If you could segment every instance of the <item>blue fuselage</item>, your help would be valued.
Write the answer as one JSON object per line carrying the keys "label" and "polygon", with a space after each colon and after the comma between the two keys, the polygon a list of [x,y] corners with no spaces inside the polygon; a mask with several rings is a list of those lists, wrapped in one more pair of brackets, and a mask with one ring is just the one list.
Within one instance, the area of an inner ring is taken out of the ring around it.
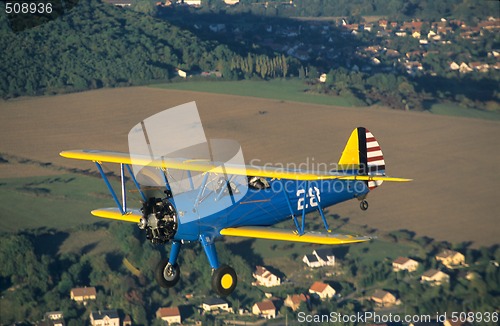
{"label": "blue fuselage", "polygon": [[[218,237],[221,229],[230,227],[247,226],[269,226],[291,218],[292,214],[300,218],[304,214],[312,212],[321,208],[325,208],[350,199],[361,197],[369,192],[365,182],[361,181],[331,180],[314,181],[272,180],[268,179],[269,188],[257,189],[250,187],[242,194],[238,195],[228,192],[220,196],[215,192],[207,193],[201,201],[198,191],[189,191],[175,196],[175,204],[178,211],[179,224],[177,232],[174,238],[178,240],[198,240],[201,235],[213,238]],[[230,203],[224,206],[223,202]]]}

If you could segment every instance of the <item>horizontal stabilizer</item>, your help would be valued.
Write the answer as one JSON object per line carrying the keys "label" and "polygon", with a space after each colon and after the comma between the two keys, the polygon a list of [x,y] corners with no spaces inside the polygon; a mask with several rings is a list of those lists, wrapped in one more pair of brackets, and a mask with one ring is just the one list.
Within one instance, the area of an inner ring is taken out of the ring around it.
{"label": "horizontal stabilizer", "polygon": [[91,214],[98,217],[111,219],[124,221],[134,223],[139,223],[142,216],[142,213],[138,210],[132,210],[128,211],[124,216],[118,208],[102,208],[91,211]]}
{"label": "horizontal stabilizer", "polygon": [[266,227],[251,226],[247,227],[226,228],[221,230],[219,234],[226,236],[246,237],[263,239],[310,243],[330,245],[337,245],[364,242],[371,240],[371,237],[360,237],[348,235],[313,232],[307,232],[302,235],[299,235],[293,230],[282,229]]}

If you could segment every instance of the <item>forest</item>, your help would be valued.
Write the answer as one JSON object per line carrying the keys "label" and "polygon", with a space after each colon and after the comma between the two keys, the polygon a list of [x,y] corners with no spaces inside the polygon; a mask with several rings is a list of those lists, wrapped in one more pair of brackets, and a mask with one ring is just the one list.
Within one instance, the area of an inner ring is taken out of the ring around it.
{"label": "forest", "polygon": [[135,11],[121,9],[93,0],[83,0],[67,14],[34,28],[15,33],[10,30],[8,21],[3,15],[0,22],[0,43],[6,45],[0,49],[0,55],[3,59],[0,82],[0,96],[6,98],[24,95],[38,95],[71,92],[106,87],[141,85],[153,82],[166,82],[176,74],[176,69],[180,69],[195,72],[219,70],[228,79],[249,77],[254,75],[263,78],[284,77],[293,69],[297,69],[298,61],[280,54],[270,55],[249,52],[239,55],[226,46],[213,41],[202,40],[192,33],[170,24]]}
{"label": "forest", "polygon": [[[199,321],[213,323],[215,316],[203,313],[196,308],[210,294],[210,268],[200,245],[186,245],[180,257],[181,283],[172,289],[160,289],[154,280],[153,271],[160,258],[168,256],[164,246],[152,246],[137,229],[126,223],[113,222],[79,226],[69,230],[41,229],[1,234],[0,259],[3,265],[0,274],[1,309],[0,324],[20,323],[31,324],[42,319],[46,311],[62,310],[67,326],[80,325],[88,319],[91,310],[117,309],[122,317],[129,313],[135,325],[161,325],[154,315],[159,307],[178,306],[182,308],[184,321]],[[312,270],[305,267],[298,252],[314,250],[315,246],[276,242],[266,249],[266,255],[287,254],[291,268],[309,277],[288,282],[276,288],[258,288],[250,286],[255,263],[262,259],[253,240],[235,243],[217,242],[217,248],[221,261],[230,261],[238,273],[238,288],[227,300],[236,311],[240,308],[250,310],[254,303],[262,300],[263,292],[272,292],[274,296],[281,298],[306,291],[313,280],[327,280],[343,296],[334,300],[314,301],[295,312],[284,306],[279,309],[281,317],[287,315],[289,321],[296,320],[298,311],[322,313],[334,311],[344,314],[377,310],[373,303],[362,299],[380,287],[395,293],[402,300],[405,314],[431,314],[455,311],[494,312],[499,303],[500,283],[500,248],[496,246],[473,249],[466,243],[453,245],[446,242],[438,242],[425,237],[415,238],[412,232],[403,230],[379,234],[382,238],[359,248],[351,246],[340,249],[335,268]],[[468,267],[444,271],[452,277],[450,283],[435,287],[420,283],[419,274],[430,268],[443,269],[433,257],[444,248],[452,248],[464,253]],[[392,272],[390,262],[395,257],[385,257],[383,248],[395,248],[395,246],[410,249],[422,266],[414,273]],[[80,246],[74,243],[71,250],[60,245],[67,240],[94,236],[101,234],[113,243],[105,252],[97,250],[95,245]],[[69,292],[73,287],[95,286],[98,298],[85,306],[70,300]],[[126,265],[136,266],[140,272],[132,272]],[[185,299],[189,293],[193,298]]]}
{"label": "forest", "polygon": [[[203,72],[211,73],[218,71],[224,80],[298,78],[304,81],[304,91],[335,96],[356,97],[362,105],[379,104],[399,109],[428,110],[436,103],[448,102],[470,108],[494,111],[498,109],[500,94],[496,88],[500,77],[497,71],[492,69],[487,73],[475,72],[465,75],[449,70],[450,59],[458,61],[481,61],[500,45],[498,33],[486,31],[479,41],[469,42],[455,38],[451,44],[430,44],[428,48],[430,55],[422,58],[422,66],[432,74],[417,72],[415,76],[410,76],[385,54],[381,54],[382,68],[374,71],[354,71],[353,66],[363,68],[368,62],[355,54],[358,48],[379,42],[381,46],[396,50],[402,55],[420,47],[414,37],[394,37],[380,41],[375,33],[362,33],[355,37],[342,35],[342,31],[335,27],[331,34],[333,51],[338,51],[335,60],[321,53],[307,60],[300,60],[284,51],[276,51],[259,43],[263,27],[272,23],[285,30],[303,29],[295,41],[274,33],[273,40],[292,46],[296,43],[311,47],[326,42],[312,27],[286,17],[295,16],[345,16],[351,22],[363,20],[362,15],[384,14],[391,19],[408,19],[412,16],[432,20],[442,16],[460,18],[477,23],[477,19],[486,17],[495,10],[496,3],[485,1],[483,7],[468,1],[421,2],[392,0],[382,6],[379,1],[307,1],[295,1],[293,6],[269,2],[256,5],[244,0],[235,6],[225,6],[222,0],[202,2],[202,8],[189,8],[182,6],[158,9],[151,0],[136,0],[130,9],[121,9],[97,0],[65,1],[63,7],[59,6],[51,20],[44,16],[37,19],[44,24],[30,28],[29,21],[22,19],[16,22],[9,16],[0,16],[0,42],[5,45],[0,50],[3,64],[0,68],[0,97],[6,99],[21,96],[51,95],[107,87],[118,87],[180,81],[177,72],[179,68],[195,78]],[[222,21],[226,22],[230,30],[253,26],[256,30],[242,32],[243,40],[235,38],[238,33],[208,33],[200,27]],[[327,84],[319,84],[316,80],[322,72],[328,74]],[[273,14],[266,12],[271,8],[279,10]]]}

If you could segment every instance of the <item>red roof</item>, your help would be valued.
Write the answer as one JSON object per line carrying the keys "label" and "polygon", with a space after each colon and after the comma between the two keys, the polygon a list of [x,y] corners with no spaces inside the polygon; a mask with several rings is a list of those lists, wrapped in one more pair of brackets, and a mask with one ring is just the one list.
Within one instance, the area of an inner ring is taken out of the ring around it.
{"label": "red roof", "polygon": [[261,312],[271,310],[276,310],[276,308],[273,303],[272,301],[267,300],[265,301],[264,301],[256,303],[257,306]]}
{"label": "red roof", "polygon": [[95,287],[85,287],[81,288],[74,288],[70,291],[72,292],[74,297],[81,297],[92,296],[96,296],[96,291]]}
{"label": "red roof", "polygon": [[307,298],[306,295],[302,294],[293,294],[295,295],[290,295],[290,300],[295,304],[300,304],[302,302],[307,302]]}
{"label": "red roof", "polygon": [[324,283],[317,281],[310,287],[310,291],[311,290],[315,292],[322,293],[328,286],[329,285]]}
{"label": "red roof", "polygon": [[256,268],[255,275],[262,276],[267,272],[271,273],[264,267],[262,266],[256,266]]}
{"label": "red roof", "polygon": [[409,260],[410,262],[410,259],[406,257],[398,257],[393,263],[397,264],[402,265],[408,262]]}
{"label": "red roof", "polygon": [[164,307],[158,309],[156,315],[161,318],[166,317],[180,316],[180,312],[178,308],[179,307]]}
{"label": "red roof", "polygon": [[431,269],[429,270],[425,272],[424,272],[422,276],[423,276],[431,278],[440,272],[441,271],[439,271],[435,269]]}

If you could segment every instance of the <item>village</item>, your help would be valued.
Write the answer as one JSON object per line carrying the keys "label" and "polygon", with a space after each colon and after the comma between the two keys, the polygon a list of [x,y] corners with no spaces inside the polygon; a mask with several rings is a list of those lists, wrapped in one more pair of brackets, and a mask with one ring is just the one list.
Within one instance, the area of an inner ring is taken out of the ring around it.
{"label": "village", "polygon": [[[485,53],[478,54],[470,49],[475,44],[482,44],[481,40],[500,28],[500,17],[491,16],[486,20],[480,21],[473,26],[461,20],[442,18],[438,21],[428,21],[421,19],[413,19],[409,21],[390,21],[386,19],[373,20],[361,18],[360,22],[351,22],[346,18],[341,17],[328,20],[302,19],[290,19],[288,25],[282,22],[273,24],[258,22],[254,24],[222,21],[205,23],[201,21],[189,22],[190,26],[199,33],[218,34],[226,39],[230,38],[237,42],[245,41],[298,59],[302,62],[310,62],[322,66],[324,71],[319,71],[321,82],[326,82],[326,75],[330,69],[340,67],[368,73],[385,72],[401,72],[410,76],[427,75],[434,76],[452,72],[463,74],[474,72],[484,73],[500,70],[500,49],[493,49]],[[200,0],[168,1],[155,3],[159,8],[166,9],[177,6],[199,8],[204,6],[204,2]],[[105,2],[121,7],[128,7],[133,3],[129,0],[105,0]],[[227,7],[238,5],[239,0],[223,0]],[[278,3],[279,6],[294,6],[293,1]],[[363,43],[362,47],[354,45],[353,54],[353,43]],[[354,38],[363,42],[353,42]],[[213,76],[212,72],[203,76]],[[267,9],[268,3],[262,3]],[[216,77],[223,77],[219,72]],[[186,78],[183,71],[181,77]]]}
{"label": "village", "polygon": [[[235,309],[225,298],[211,297],[203,298],[200,304],[195,307],[203,315],[211,315],[227,324],[231,324],[243,318],[247,325],[260,325],[266,320],[282,319],[281,309],[287,309],[295,313],[302,311],[315,311],[321,303],[332,301],[339,302],[345,300],[342,291],[337,291],[331,281],[313,280],[307,291],[289,294],[285,297],[276,297],[271,293],[273,288],[278,287],[287,282],[283,277],[281,273],[271,266],[256,266],[252,275],[254,279],[252,286],[259,288],[263,294],[263,299],[248,307],[242,307]],[[407,276],[416,274],[419,282],[429,287],[438,287],[450,283],[451,276],[447,270],[458,277],[471,281],[475,278],[481,277],[476,272],[468,271],[465,257],[462,253],[445,248],[434,257],[435,262],[440,264],[438,269],[431,269],[424,271],[418,258],[399,257],[391,262],[392,272]],[[382,313],[389,311],[397,311],[397,306],[404,306],[404,298],[398,297],[397,291],[387,290],[381,287],[371,290],[365,294],[349,293],[351,299],[370,302],[375,311]],[[130,326],[135,324],[129,314],[121,309],[89,310],[87,321],[90,326]],[[323,269],[327,271],[335,270],[338,263],[331,248],[315,249],[311,254],[307,254],[302,257],[303,266],[306,270]],[[184,308],[180,306],[159,307],[156,311],[157,325],[201,325],[201,322],[183,315]],[[68,299],[85,306],[97,299],[97,291],[95,286],[90,285],[71,289]],[[63,311],[52,311],[45,314],[44,319],[37,325],[58,326],[65,326]],[[447,320],[443,325],[460,325]],[[187,300],[193,300],[194,294],[185,295]],[[326,275],[333,275],[330,271]],[[453,271],[460,270],[458,274]]]}

